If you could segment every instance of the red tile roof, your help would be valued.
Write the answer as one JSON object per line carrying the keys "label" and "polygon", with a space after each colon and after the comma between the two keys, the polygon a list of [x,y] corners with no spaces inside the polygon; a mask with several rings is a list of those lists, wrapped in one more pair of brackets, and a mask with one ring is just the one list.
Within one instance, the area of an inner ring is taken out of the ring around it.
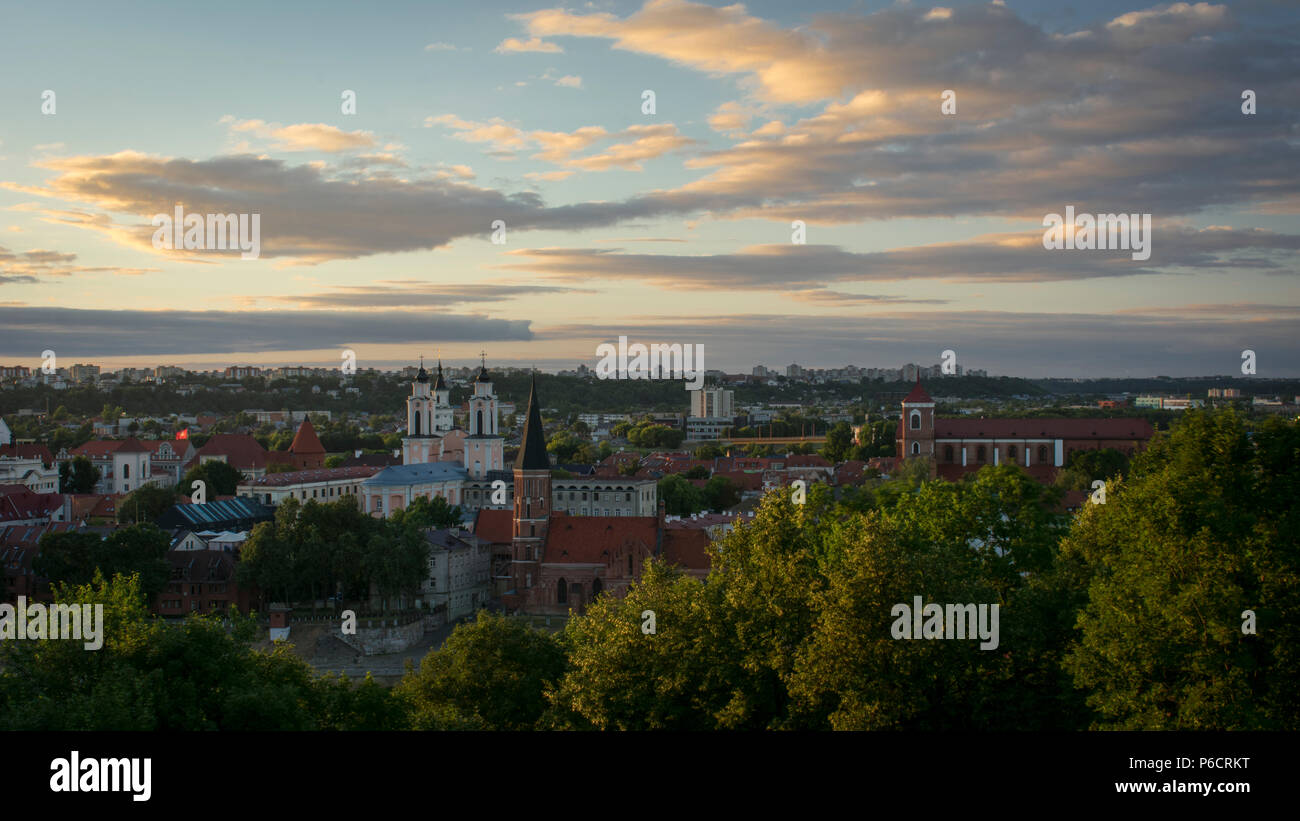
{"label": "red tile roof", "polygon": [[1145,420],[1137,418],[1082,419],[1038,418],[986,419],[943,419],[935,419],[935,438],[1007,438],[1011,437],[1065,439],[1149,439],[1154,434],[1151,425]]}
{"label": "red tile roof", "polygon": [[830,467],[831,463],[821,455],[813,454],[797,455],[790,456],[785,459],[785,464],[787,468],[807,467]]}
{"label": "red tile roof", "polygon": [[903,401],[905,403],[933,403],[933,399],[921,385],[919,377],[913,388]]}
{"label": "red tile roof", "polygon": [[478,538],[489,543],[500,544],[510,544],[513,540],[513,511],[509,509],[480,509],[477,514],[473,531]]}
{"label": "red tile roof", "polygon": [[203,457],[224,456],[227,463],[240,470],[265,468],[267,461],[267,452],[251,435],[222,433],[213,435],[202,448],[197,451],[189,464],[199,464]]}
{"label": "red tile roof", "polygon": [[62,494],[39,494],[22,484],[0,484],[0,523],[47,517],[62,507],[63,499]]}
{"label": "red tile roof", "polygon": [[605,564],[619,547],[630,546],[653,552],[656,545],[658,520],[654,517],[604,517],[551,514],[542,561],[546,563],[580,563]]}
{"label": "red tile roof", "polygon": [[308,418],[304,418],[289,448],[289,452],[297,455],[306,454],[325,454],[325,450]]}
{"label": "red tile roof", "polygon": [[67,497],[70,501],[70,520],[79,521],[89,518],[96,518],[101,517],[114,518],[116,514],[116,505],[121,496],[114,494],[68,494]]}
{"label": "red tile roof", "polygon": [[51,466],[56,459],[46,446],[39,444],[12,444],[0,446],[0,457],[27,459],[39,458],[46,467]]}
{"label": "red tile roof", "polygon": [[707,551],[709,540],[707,532],[701,529],[668,529],[663,532],[662,557],[667,563],[695,570],[707,570],[711,567]]}
{"label": "red tile roof", "polygon": [[121,442],[115,452],[120,453],[150,453],[153,449],[146,446],[139,440],[132,436]]}
{"label": "red tile roof", "polygon": [[70,451],[71,456],[85,456],[89,458],[103,458],[114,452],[123,444],[122,440],[92,440],[86,442]]}

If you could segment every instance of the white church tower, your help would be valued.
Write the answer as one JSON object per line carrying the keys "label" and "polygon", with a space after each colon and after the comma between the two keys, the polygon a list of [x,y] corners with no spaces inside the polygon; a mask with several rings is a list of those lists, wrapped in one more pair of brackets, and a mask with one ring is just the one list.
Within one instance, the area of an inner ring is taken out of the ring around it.
{"label": "white church tower", "polygon": [[404,464],[419,464],[437,461],[441,458],[442,450],[441,436],[437,431],[437,416],[435,406],[435,394],[431,392],[429,376],[421,361],[419,371],[412,385],[412,392],[407,401],[407,434],[403,439],[402,455]]}
{"label": "white church tower", "polygon": [[503,440],[499,432],[498,401],[493,389],[493,384],[485,366],[485,354],[480,369],[474,382],[473,393],[469,401],[468,426],[469,431],[465,441],[464,458],[465,467],[472,479],[485,479],[488,471],[499,471],[503,469]]}
{"label": "white church tower", "polygon": [[450,391],[444,379],[442,366],[439,358],[437,373],[432,389],[434,399],[433,412],[433,433],[441,435],[453,429],[454,423],[453,410],[450,403]]}

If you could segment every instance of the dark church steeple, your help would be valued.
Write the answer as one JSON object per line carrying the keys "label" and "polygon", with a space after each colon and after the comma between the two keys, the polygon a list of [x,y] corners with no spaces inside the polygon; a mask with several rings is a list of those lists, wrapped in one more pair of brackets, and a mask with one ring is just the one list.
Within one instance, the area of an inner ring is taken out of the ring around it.
{"label": "dark church steeple", "polygon": [[521,440],[521,446],[514,465],[516,470],[551,470],[547,451],[536,388],[535,373],[532,378],[526,419]]}

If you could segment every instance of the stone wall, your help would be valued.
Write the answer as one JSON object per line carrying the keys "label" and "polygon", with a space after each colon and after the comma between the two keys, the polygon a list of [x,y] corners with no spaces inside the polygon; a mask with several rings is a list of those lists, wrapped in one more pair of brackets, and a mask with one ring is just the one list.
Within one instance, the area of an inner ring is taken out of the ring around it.
{"label": "stone wall", "polygon": [[425,618],[418,618],[395,627],[392,621],[386,621],[386,627],[364,627],[364,620],[359,621],[355,635],[337,634],[339,639],[352,648],[368,656],[403,652],[420,641],[425,633]]}

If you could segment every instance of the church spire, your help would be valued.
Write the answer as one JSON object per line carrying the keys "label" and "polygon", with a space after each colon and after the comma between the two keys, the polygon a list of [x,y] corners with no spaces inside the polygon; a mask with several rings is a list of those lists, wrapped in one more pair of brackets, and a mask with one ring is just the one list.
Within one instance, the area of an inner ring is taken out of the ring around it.
{"label": "church spire", "polygon": [[550,462],[547,454],[545,438],[540,413],[540,406],[537,398],[535,373],[531,380],[527,414],[521,441],[521,446],[514,466],[515,470],[550,470]]}

